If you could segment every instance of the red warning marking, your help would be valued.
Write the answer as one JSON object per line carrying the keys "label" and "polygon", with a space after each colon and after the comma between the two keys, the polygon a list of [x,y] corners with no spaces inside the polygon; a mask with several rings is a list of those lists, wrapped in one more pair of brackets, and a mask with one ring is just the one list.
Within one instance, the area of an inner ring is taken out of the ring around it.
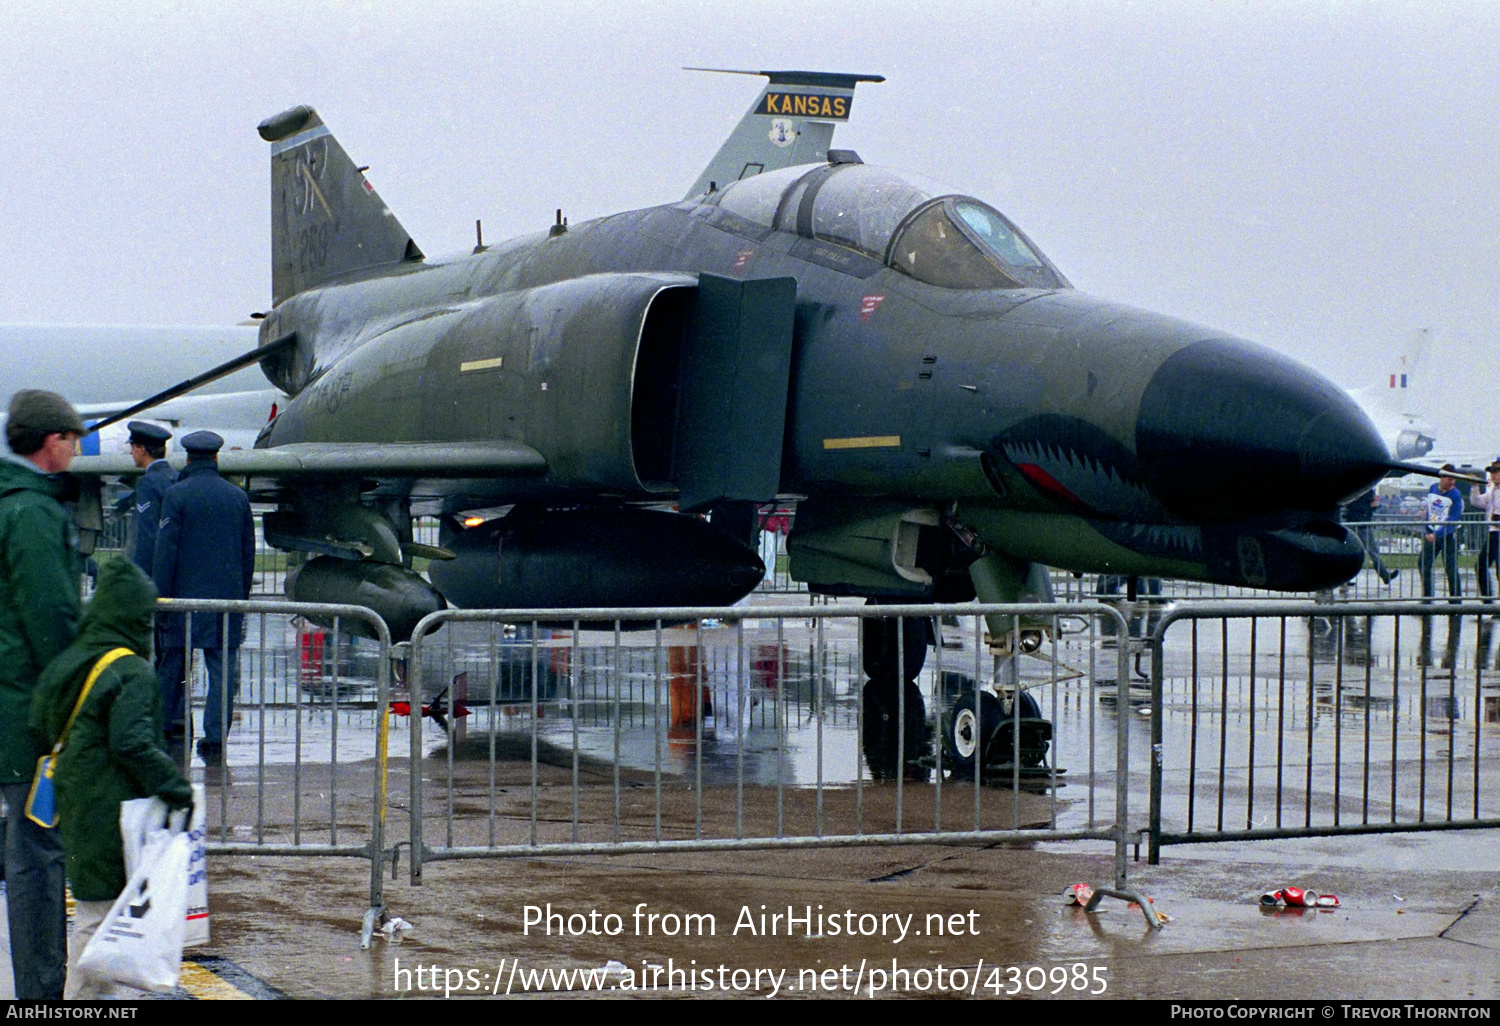
{"label": "red warning marking", "polygon": [[732,266],[732,270],[737,271],[743,270],[755,252],[754,248],[741,249],[736,254]]}
{"label": "red warning marking", "polygon": [[868,321],[885,299],[886,298],[882,293],[863,296],[861,303],[860,320],[863,322]]}
{"label": "red warning marking", "polygon": [[1048,497],[1064,505],[1079,509],[1087,509],[1087,505],[1040,466],[1029,462],[1015,465],[1021,474]]}

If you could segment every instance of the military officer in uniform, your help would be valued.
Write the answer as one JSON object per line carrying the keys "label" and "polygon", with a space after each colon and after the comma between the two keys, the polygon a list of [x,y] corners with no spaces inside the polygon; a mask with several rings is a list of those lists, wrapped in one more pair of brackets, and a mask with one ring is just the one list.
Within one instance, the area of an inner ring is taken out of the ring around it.
{"label": "military officer in uniform", "polygon": [[[153,563],[153,580],[163,598],[247,599],[253,581],[255,548],[253,521],[247,494],[218,474],[217,456],[224,439],[210,431],[195,431],[180,440],[188,459],[177,483],[168,488],[163,500]],[[191,637],[185,613],[163,616],[162,682],[164,719],[169,744],[180,745],[187,729],[184,722],[184,686],[187,651],[201,648],[209,679],[203,736],[196,749],[208,766],[222,765],[224,736],[233,714],[233,698],[238,683],[237,664],[243,616],[200,613],[191,616]]]}
{"label": "military officer in uniform", "polygon": [[130,453],[136,466],[146,472],[138,479],[132,501],[135,518],[135,535],[130,558],[135,565],[149,576],[153,570],[154,554],[161,512],[161,502],[167,490],[177,481],[178,474],[165,460],[166,442],[173,436],[166,428],[144,421],[128,421]]}

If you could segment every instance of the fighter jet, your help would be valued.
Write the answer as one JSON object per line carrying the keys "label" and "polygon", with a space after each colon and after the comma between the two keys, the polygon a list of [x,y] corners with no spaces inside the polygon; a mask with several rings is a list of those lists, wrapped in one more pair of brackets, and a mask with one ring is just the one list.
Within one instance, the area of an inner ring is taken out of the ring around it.
{"label": "fighter jet", "polygon": [[[258,125],[271,153],[273,298],[253,354],[272,384],[290,396],[248,452],[222,454],[221,465],[278,508],[264,519],[268,542],[309,557],[289,586],[294,598],[372,605],[401,637],[426,612],[444,606],[540,608],[730,604],[750,592],[764,572],[751,542],[761,503],[796,502],[790,573],[815,592],[900,602],[1050,599],[1044,567],[1306,591],[1339,583],[1359,571],[1364,550],[1337,520],[1338,503],[1375,483],[1394,463],[1370,420],[1339,387],[1295,361],[1222,332],[1081,293],[1023,231],[985,200],[831,147],[832,125],[848,117],[856,84],[876,76],[766,71],[767,87],[686,199],[570,225],[562,216],[535,234],[445,259],[428,258],[311,106],[292,107]],[[412,542],[412,513],[437,512],[449,527],[439,548]],[[121,472],[120,461],[97,456],[79,469]],[[431,557],[430,582],[412,569],[413,556]],[[866,658],[872,677],[894,655]],[[919,668],[926,643],[906,647]],[[460,518],[482,508],[503,516]]]}

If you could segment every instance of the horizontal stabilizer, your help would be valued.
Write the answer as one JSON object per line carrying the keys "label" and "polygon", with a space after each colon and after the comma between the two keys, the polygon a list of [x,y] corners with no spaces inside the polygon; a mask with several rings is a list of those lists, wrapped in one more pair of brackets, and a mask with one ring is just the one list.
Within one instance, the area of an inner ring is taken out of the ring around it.
{"label": "horizontal stabilizer", "polygon": [[[519,441],[499,440],[480,442],[363,443],[295,443],[268,449],[224,450],[219,453],[218,466],[224,474],[274,478],[306,476],[452,478],[542,474],[548,466],[541,453]],[[128,455],[78,457],[69,469],[83,475],[126,476],[140,473]],[[186,458],[174,456],[168,461],[180,468]]]}
{"label": "horizontal stabilizer", "polygon": [[686,198],[694,198],[736,180],[795,165],[826,161],[836,123],[849,119],[855,87],[860,82],[884,82],[884,76],[804,71],[740,71],[729,69],[688,68],[694,70],[766,76],[767,85],[688,192]]}

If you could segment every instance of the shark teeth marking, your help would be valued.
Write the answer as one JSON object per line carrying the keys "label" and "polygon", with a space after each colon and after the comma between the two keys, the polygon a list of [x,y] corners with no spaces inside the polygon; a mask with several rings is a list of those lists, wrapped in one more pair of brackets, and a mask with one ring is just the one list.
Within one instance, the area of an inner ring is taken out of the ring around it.
{"label": "shark teeth marking", "polygon": [[1093,454],[1049,440],[1029,441],[1004,442],[1004,451],[1013,464],[1032,463],[1043,469],[1092,507],[1117,513],[1158,509],[1159,504],[1146,488],[1126,475],[1121,468]]}

